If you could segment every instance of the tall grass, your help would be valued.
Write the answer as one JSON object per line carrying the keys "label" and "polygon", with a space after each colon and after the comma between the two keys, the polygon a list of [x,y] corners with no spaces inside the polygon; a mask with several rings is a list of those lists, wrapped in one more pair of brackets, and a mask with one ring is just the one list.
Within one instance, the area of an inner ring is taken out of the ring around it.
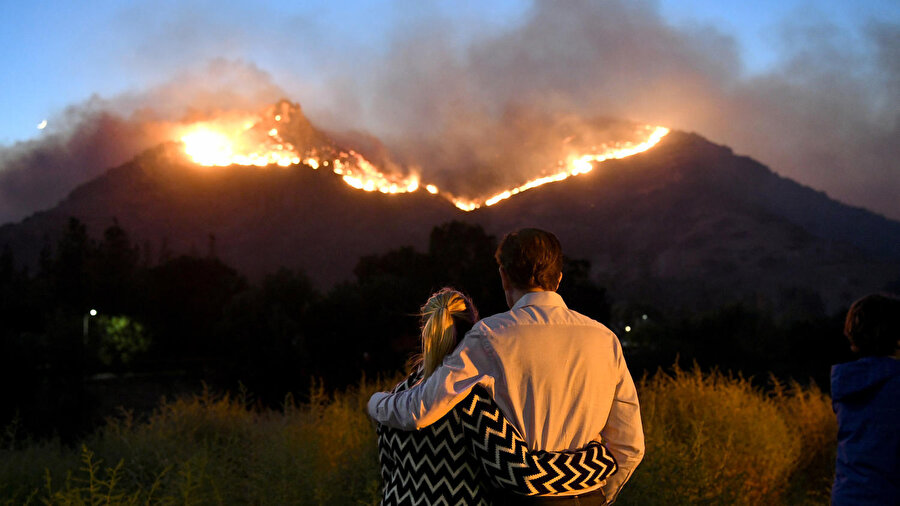
{"label": "tall grass", "polygon": [[811,504],[830,504],[830,492],[835,469],[837,426],[837,420],[832,408],[830,397],[814,385],[805,388],[794,381],[786,386],[773,379],[774,389],[771,396],[786,422],[790,432],[799,442],[799,453],[793,471],[790,476],[790,484],[784,502],[792,505]]}
{"label": "tall grass", "polygon": [[184,505],[227,504],[283,505],[288,504],[356,505],[377,503],[380,489],[374,428],[365,413],[365,400],[380,386],[364,384],[334,397],[325,394],[321,386],[314,389],[308,404],[298,405],[289,397],[281,411],[253,409],[245,399],[214,395],[208,391],[191,398],[165,403],[148,419],[137,423],[129,413],[112,420],[79,448],[67,449],[55,442],[7,445],[0,453],[1,504],[101,505],[174,504]]}
{"label": "tall grass", "polygon": [[671,373],[660,372],[638,383],[646,443],[645,458],[621,494],[618,503],[626,505],[664,504],[669,505],[707,504],[735,505],[752,504],[828,504],[829,488],[832,476],[836,425],[829,398],[814,387],[804,388],[794,382],[788,387],[773,380],[773,390],[769,394],[754,388],[749,380],[715,371],[704,374],[696,365],[688,371],[675,367]]}
{"label": "tall grass", "polygon": [[[289,397],[281,411],[255,409],[245,396],[214,395],[209,390],[193,397],[164,403],[148,419],[136,420],[128,412],[113,420],[77,448],[67,448],[56,442],[27,442],[8,435],[0,452],[0,504],[104,505],[285,504],[345,505],[378,504],[380,489],[374,430],[365,413],[365,403],[372,391],[386,387],[389,382],[363,384],[339,395],[326,395],[320,385],[312,390],[310,402],[299,405]],[[768,394],[753,388],[747,380],[715,372],[704,374],[697,368],[687,371],[675,368],[671,373],[659,373],[638,383],[648,453],[620,496],[618,504],[826,504],[833,469],[835,422],[828,397],[816,389],[776,383]]]}

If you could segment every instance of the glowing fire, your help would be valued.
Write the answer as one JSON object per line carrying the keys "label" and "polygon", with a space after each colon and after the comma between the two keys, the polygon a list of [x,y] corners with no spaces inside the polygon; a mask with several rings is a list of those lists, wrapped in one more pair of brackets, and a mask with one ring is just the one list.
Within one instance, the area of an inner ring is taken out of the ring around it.
{"label": "glowing fire", "polygon": [[186,153],[196,162],[202,165],[214,165],[229,164],[233,154],[232,143],[226,135],[216,132],[208,130],[199,129],[186,134],[182,137],[185,147]]}
{"label": "glowing fire", "polygon": [[[359,190],[392,194],[413,192],[423,187],[428,193],[442,195],[462,210],[469,211],[494,204],[524,191],[591,171],[596,163],[606,160],[624,158],[647,150],[656,145],[670,131],[663,127],[643,127],[647,133],[646,140],[638,143],[619,143],[612,146],[602,146],[595,153],[570,156],[565,162],[561,161],[558,172],[536,178],[516,187],[483,199],[461,198],[442,191],[434,184],[421,185],[418,174],[399,175],[383,173],[360,154],[352,150],[340,151],[329,145],[306,147],[306,152],[301,152],[293,145],[285,140],[278,128],[271,127],[271,123],[264,125],[261,118],[245,116],[198,123],[183,128],[180,135],[186,154],[196,163],[203,166],[224,166],[237,165],[263,167],[276,166],[285,167],[302,164],[316,170],[327,166],[348,185]],[[273,119],[283,125],[291,120],[276,114]]]}
{"label": "glowing fire", "polygon": [[[391,194],[412,192],[417,190],[419,186],[419,177],[414,174],[404,177],[390,177],[381,173],[378,169],[362,156],[350,149],[349,153],[340,153],[345,162],[340,159],[333,160],[333,172],[343,176],[343,180],[352,187],[366,191],[377,191]],[[350,159],[350,164],[345,160]]]}
{"label": "glowing fire", "polygon": [[[545,184],[564,180],[569,177],[590,172],[593,168],[593,163],[613,159],[621,159],[648,150],[657,144],[663,137],[669,133],[669,129],[662,127],[655,127],[646,141],[636,144],[627,143],[623,145],[610,148],[605,150],[601,153],[589,154],[578,157],[570,157],[563,170],[554,174],[537,178],[527,182],[522,185],[502,192],[483,200],[452,198],[452,202],[459,208],[465,211],[470,211],[483,206],[490,206],[519,193]],[[650,129],[654,127],[646,127]]]}
{"label": "glowing fire", "polygon": [[[185,152],[198,164],[205,166],[221,166],[238,165],[263,167],[273,165],[285,167],[301,163],[294,150],[292,146],[279,138],[277,129],[270,129],[266,141],[251,143],[245,134],[256,125],[253,120],[204,122],[192,125],[180,137],[185,146]],[[235,128],[234,124],[241,125]]]}
{"label": "glowing fire", "polygon": [[[196,163],[203,166],[226,166],[235,165],[265,167],[274,165],[286,167],[302,163],[316,170],[322,167],[329,167],[349,185],[357,189],[387,193],[403,193],[415,191],[419,188],[419,177],[415,174],[404,176],[392,176],[384,174],[361,155],[352,150],[322,154],[313,148],[301,158],[294,146],[282,138],[277,128],[268,129],[263,136],[256,131],[258,124],[252,121],[240,121],[241,128],[234,128],[235,121],[220,120],[214,123],[208,122],[191,125],[180,137],[185,147],[185,153]],[[281,121],[281,116],[275,116],[275,121]]]}

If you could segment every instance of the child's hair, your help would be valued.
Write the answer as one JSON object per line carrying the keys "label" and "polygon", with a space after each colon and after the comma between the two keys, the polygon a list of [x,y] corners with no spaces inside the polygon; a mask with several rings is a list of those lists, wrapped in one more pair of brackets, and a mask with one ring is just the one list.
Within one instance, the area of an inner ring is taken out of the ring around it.
{"label": "child's hair", "polygon": [[441,363],[446,355],[454,350],[459,340],[474,324],[478,320],[478,315],[473,303],[468,297],[457,290],[450,288],[443,288],[431,296],[421,308],[422,328],[421,336],[422,340],[422,348],[421,355],[413,358],[413,364],[423,367],[423,379],[428,378]]}
{"label": "child's hair", "polygon": [[900,338],[900,300],[890,295],[877,293],[863,297],[852,304],[846,316],[844,332],[854,350],[861,356],[888,356],[896,353],[898,342]]}

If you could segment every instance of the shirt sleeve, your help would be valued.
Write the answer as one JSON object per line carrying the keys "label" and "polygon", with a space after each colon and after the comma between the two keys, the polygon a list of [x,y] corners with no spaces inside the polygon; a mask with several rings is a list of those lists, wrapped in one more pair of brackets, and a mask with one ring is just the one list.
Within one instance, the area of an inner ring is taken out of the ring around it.
{"label": "shirt sleeve", "polygon": [[476,325],[464,338],[454,352],[446,357],[441,366],[437,368],[428,379],[409,389],[398,393],[376,392],[370,399],[367,406],[368,414],[377,422],[397,429],[412,430],[428,426],[447,414],[458,403],[465,398],[474,386],[480,383],[492,393],[495,358],[479,331],[480,326]]}
{"label": "shirt sleeve", "polygon": [[637,394],[633,380],[618,346],[618,363],[619,379],[607,424],[601,432],[602,440],[618,462],[618,471],[608,479],[603,488],[604,493],[610,503],[614,501],[621,488],[627,481],[642,459],[645,451],[644,438]]}
{"label": "shirt sleeve", "polygon": [[479,462],[488,479],[494,487],[509,493],[521,495],[548,495],[592,489],[600,484],[616,471],[616,461],[601,443],[593,441],[578,450],[550,452],[530,449],[525,441],[484,389],[477,387],[453,411],[463,428],[470,450]]}

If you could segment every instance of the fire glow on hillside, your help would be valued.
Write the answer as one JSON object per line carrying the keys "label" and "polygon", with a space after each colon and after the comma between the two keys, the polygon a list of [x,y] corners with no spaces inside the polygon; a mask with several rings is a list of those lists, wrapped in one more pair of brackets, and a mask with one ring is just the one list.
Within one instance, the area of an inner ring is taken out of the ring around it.
{"label": "fire glow on hillside", "polygon": [[483,200],[469,200],[458,198],[453,200],[454,204],[459,208],[466,211],[474,210],[482,206],[489,206],[522,192],[552,182],[561,181],[569,177],[587,173],[593,169],[593,163],[613,159],[621,159],[647,150],[656,145],[663,137],[669,133],[669,129],[662,127],[645,126],[646,131],[651,132],[646,141],[636,144],[626,143],[610,148],[604,146],[604,150],[599,153],[583,155],[579,157],[572,157],[564,163],[561,162],[562,170],[552,175],[535,178],[517,187],[502,192]]}
{"label": "fire glow on hillside", "polygon": [[[420,176],[414,173],[404,175],[384,173],[354,150],[340,150],[329,144],[306,146],[299,148],[287,140],[291,134],[282,134],[279,128],[283,125],[290,129],[290,117],[286,109],[283,114],[275,114],[267,121],[257,116],[232,117],[196,123],[183,128],[179,135],[187,155],[197,164],[210,167],[235,165],[265,167],[285,167],[304,164],[315,170],[329,168],[351,187],[361,190],[393,194],[417,191],[420,186]],[[462,210],[469,211],[494,204],[524,191],[591,171],[596,163],[612,159],[620,159],[648,150],[657,144],[670,131],[663,127],[643,126],[638,133],[644,140],[640,142],[621,142],[594,148],[592,153],[572,155],[566,160],[560,160],[553,173],[542,175],[513,188],[486,197],[472,198],[457,196],[441,190],[434,184],[423,185],[427,192],[444,196]]]}
{"label": "fire glow on hillside", "polygon": [[[308,147],[302,151],[281,136],[278,126],[269,128],[257,117],[237,117],[196,123],[186,127],[180,135],[186,154],[197,164],[210,167],[235,165],[265,167],[274,166],[286,167],[303,163],[315,170],[321,167],[330,167],[335,174],[340,175],[349,186],[366,191],[378,191],[384,193],[402,193],[416,191],[419,185],[418,175],[398,176],[389,176],[381,172],[360,154],[352,150],[338,151],[330,146]],[[277,125],[283,122],[288,125],[290,118],[276,113],[272,119]]]}

